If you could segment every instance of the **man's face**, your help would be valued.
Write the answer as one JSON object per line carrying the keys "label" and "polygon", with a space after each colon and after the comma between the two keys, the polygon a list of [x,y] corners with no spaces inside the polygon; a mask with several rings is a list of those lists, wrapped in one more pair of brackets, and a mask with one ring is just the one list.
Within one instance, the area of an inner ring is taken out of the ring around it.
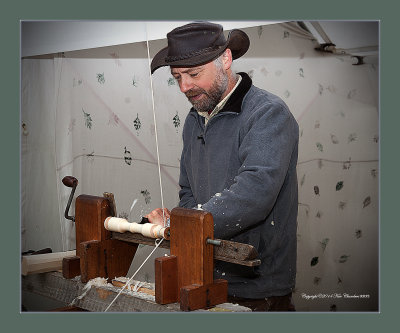
{"label": "man's face", "polygon": [[186,96],[193,106],[198,111],[212,111],[215,107],[225,96],[228,85],[228,76],[222,65],[217,65],[214,61],[204,65],[190,68],[171,68],[171,73],[177,81],[181,90]]}

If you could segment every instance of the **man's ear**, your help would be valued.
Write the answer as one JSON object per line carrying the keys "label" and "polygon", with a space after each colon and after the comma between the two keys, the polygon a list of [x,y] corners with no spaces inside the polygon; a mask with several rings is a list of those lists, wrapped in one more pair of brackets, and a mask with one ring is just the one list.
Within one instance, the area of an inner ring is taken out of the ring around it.
{"label": "man's ear", "polygon": [[227,48],[222,55],[222,58],[225,71],[226,70],[230,69],[232,62],[232,53],[230,49],[228,48]]}

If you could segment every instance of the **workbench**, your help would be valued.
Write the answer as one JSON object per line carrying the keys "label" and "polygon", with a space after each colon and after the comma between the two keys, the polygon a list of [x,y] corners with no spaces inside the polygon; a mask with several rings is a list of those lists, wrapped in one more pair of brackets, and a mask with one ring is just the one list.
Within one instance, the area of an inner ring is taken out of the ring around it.
{"label": "workbench", "polygon": [[[70,279],[65,279],[62,275],[59,271],[21,276],[21,286],[22,292],[29,292],[43,296],[65,303],[66,306],[72,305],[78,308],[92,312],[103,312],[121,290],[121,288],[111,283],[106,283],[104,280],[98,279],[91,280],[87,285],[81,282],[80,276]],[[123,291],[107,312],[181,312],[179,303],[164,304],[156,304],[155,297],[152,293],[155,284],[151,283],[140,282],[138,291],[126,290]],[[206,310],[202,309],[193,312],[251,312],[251,309],[235,304],[227,303],[223,303]],[[137,285],[137,281],[132,281],[131,286]]]}

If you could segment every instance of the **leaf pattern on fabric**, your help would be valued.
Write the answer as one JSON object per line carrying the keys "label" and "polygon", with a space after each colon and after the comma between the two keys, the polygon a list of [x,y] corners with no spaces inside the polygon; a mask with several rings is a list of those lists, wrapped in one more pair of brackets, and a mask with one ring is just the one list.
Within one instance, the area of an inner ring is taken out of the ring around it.
{"label": "leaf pattern on fabric", "polygon": [[131,153],[125,146],[124,148],[124,160],[126,164],[131,165],[132,161],[132,158]]}
{"label": "leaf pattern on fabric", "polygon": [[94,151],[91,152],[93,153],[86,154],[87,161],[90,163],[93,163],[94,161]]}
{"label": "leaf pattern on fabric", "polygon": [[347,261],[350,256],[351,255],[342,255],[341,257],[340,255],[339,262],[339,263],[343,263],[347,262]]}
{"label": "leaf pattern on fabric", "polygon": [[305,174],[304,174],[301,179],[300,184],[302,187],[305,181]]}
{"label": "leaf pattern on fabric", "polygon": [[176,85],[176,81],[175,78],[171,77],[173,78],[169,78],[167,82],[168,84],[168,86],[172,86]]}
{"label": "leaf pattern on fabric", "polygon": [[347,96],[348,99],[352,99],[356,94],[357,93],[357,89],[354,89],[350,90]]}
{"label": "leaf pattern on fabric", "polygon": [[321,143],[317,142],[316,145],[317,149],[322,152],[323,152],[323,145]]}
{"label": "leaf pattern on fabric", "polygon": [[322,169],[323,165],[324,165],[322,159],[319,159],[318,162],[318,168],[321,169]]}
{"label": "leaf pattern on fabric", "polygon": [[319,195],[320,194],[319,187],[318,186],[314,186],[314,191],[315,195]]}
{"label": "leaf pattern on fabric", "polygon": [[118,216],[119,218],[128,219],[129,215],[127,212],[123,211],[122,212],[118,214]]}
{"label": "leaf pattern on fabric", "polygon": [[99,73],[95,76],[97,77],[97,81],[101,84],[104,84],[105,82],[105,78],[104,73]]}
{"label": "leaf pattern on fabric", "polygon": [[178,129],[181,123],[178,113],[177,111],[176,114],[173,118],[172,121],[173,119],[174,128],[175,126],[177,133],[178,131]]}
{"label": "leaf pattern on fabric", "polygon": [[319,261],[319,257],[313,257],[311,261],[311,266],[313,266],[317,265]]}
{"label": "leaf pattern on fabric", "polygon": [[136,78],[134,77],[136,76],[133,76],[132,80],[132,84],[135,88],[136,87],[138,86],[138,82]]}
{"label": "leaf pattern on fabric", "polygon": [[336,191],[338,191],[342,189],[344,185],[343,181],[339,181],[338,183],[337,181],[336,187]]}
{"label": "leaf pattern on fabric", "polygon": [[362,230],[358,229],[355,231],[355,237],[358,239],[362,237]]}
{"label": "leaf pattern on fabric", "polygon": [[93,121],[90,115],[90,114],[85,112],[83,108],[82,110],[83,114],[84,114],[85,126],[90,129],[92,128],[92,125]]}
{"label": "leaf pattern on fabric", "polygon": [[322,249],[324,252],[329,242],[329,238],[324,238],[320,243]]}
{"label": "leaf pattern on fabric", "polygon": [[357,137],[357,134],[355,133],[351,133],[348,137],[348,143],[355,141],[356,141]]}
{"label": "leaf pattern on fabric", "polygon": [[289,38],[290,34],[288,30],[287,32],[285,29],[283,36],[283,39],[288,38]]}
{"label": "leaf pattern on fabric", "polygon": [[134,128],[137,130],[135,131],[139,131],[141,127],[141,122],[138,116],[138,112],[137,115],[137,116],[133,122],[134,124]]}
{"label": "leaf pattern on fabric", "polygon": [[338,144],[339,142],[338,138],[333,134],[331,134],[331,140],[333,144]]}
{"label": "leaf pattern on fabric", "polygon": [[317,218],[321,218],[323,214],[322,212],[318,210],[315,217]]}
{"label": "leaf pattern on fabric", "polygon": [[378,173],[376,169],[372,169],[371,172],[371,176],[374,178],[376,178]]}
{"label": "leaf pattern on fabric", "polygon": [[315,285],[319,285],[320,281],[321,283],[321,278],[319,277],[314,277],[313,282]]}
{"label": "leaf pattern on fabric", "polygon": [[146,189],[144,190],[142,190],[141,193],[143,196],[145,200],[146,205],[147,204],[151,203],[151,197],[150,192]]}
{"label": "leaf pattern on fabric", "polygon": [[369,196],[365,198],[363,202],[363,208],[367,207],[371,202],[371,200],[370,196]]}
{"label": "leaf pattern on fabric", "polygon": [[346,170],[350,169],[351,165],[351,158],[349,158],[349,160],[343,163],[343,169]]}
{"label": "leaf pattern on fabric", "polygon": [[299,76],[304,78],[304,72],[303,68],[299,68]]}
{"label": "leaf pattern on fabric", "polygon": [[338,205],[338,208],[342,210],[344,210],[344,209],[346,206],[346,202],[340,201]]}

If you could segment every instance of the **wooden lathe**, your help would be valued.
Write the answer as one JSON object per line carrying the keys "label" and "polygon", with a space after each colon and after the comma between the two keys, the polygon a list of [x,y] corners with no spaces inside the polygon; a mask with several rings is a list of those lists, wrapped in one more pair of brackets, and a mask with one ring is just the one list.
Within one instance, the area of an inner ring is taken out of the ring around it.
{"label": "wooden lathe", "polygon": [[78,182],[74,177],[68,176],[63,179],[63,183],[72,189],[68,204],[65,213],[65,217],[75,222],[76,236],[76,256],[64,258],[62,264],[62,273],[64,278],[71,279],[80,275],[81,282],[85,283],[94,278],[101,277],[111,280],[116,277],[126,276],[139,244],[154,245],[154,238],[165,238],[159,247],[170,248],[170,255],[155,259],[155,301],[160,304],[179,303],[181,311],[190,311],[198,309],[204,309],[227,301],[227,281],[221,279],[213,280],[214,260],[220,260],[248,266],[256,266],[261,263],[253,246],[224,240],[214,239],[214,227],[212,215],[205,211],[180,208],[174,208],[171,212],[170,227],[154,230],[155,224],[142,225],[131,223],[116,217],[115,199],[111,193],[104,193],[104,197],[80,194],[76,199],[74,217],[68,215],[69,208]]}

